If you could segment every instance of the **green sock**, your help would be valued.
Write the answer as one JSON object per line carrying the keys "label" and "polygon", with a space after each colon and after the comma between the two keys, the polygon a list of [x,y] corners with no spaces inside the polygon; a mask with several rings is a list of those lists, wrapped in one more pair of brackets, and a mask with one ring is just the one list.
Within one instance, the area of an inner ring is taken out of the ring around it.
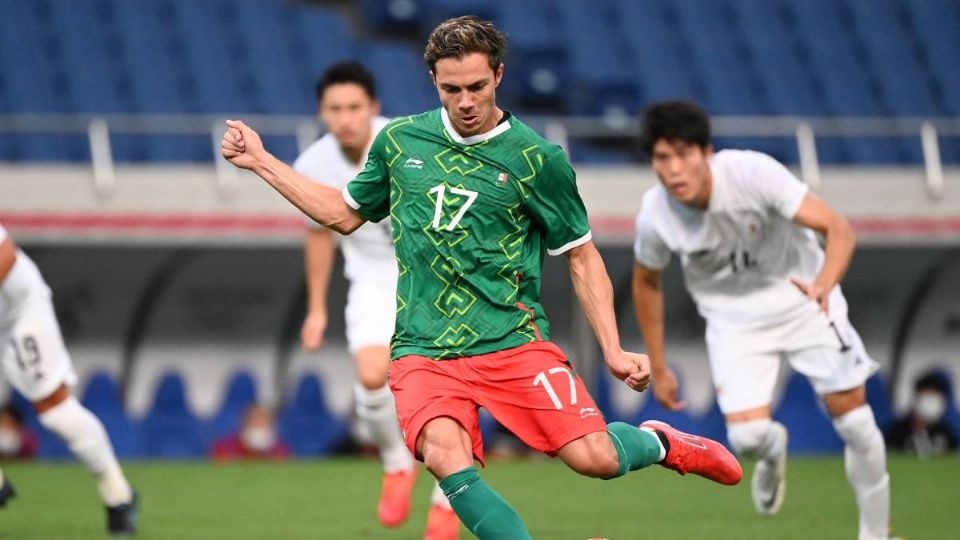
{"label": "green sock", "polygon": [[480,477],[475,467],[468,467],[445,478],[439,484],[455,512],[466,527],[481,540],[493,539],[500,540],[530,540],[531,537],[518,513]]}
{"label": "green sock", "polygon": [[663,458],[662,454],[666,452],[658,437],[655,433],[621,422],[614,422],[607,425],[607,429],[618,455],[620,466],[617,477],[622,476],[628,472],[643,468],[658,462]]}

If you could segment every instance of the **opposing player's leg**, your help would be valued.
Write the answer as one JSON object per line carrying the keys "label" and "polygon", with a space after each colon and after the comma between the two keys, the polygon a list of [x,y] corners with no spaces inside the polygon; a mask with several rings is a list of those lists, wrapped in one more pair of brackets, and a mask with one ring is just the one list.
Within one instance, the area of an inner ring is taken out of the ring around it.
{"label": "opposing player's leg", "polygon": [[781,362],[780,346],[781,334],[769,331],[744,332],[718,331],[708,326],[707,343],[711,371],[719,407],[725,416],[728,440],[736,454],[756,459],[751,481],[751,494],[755,509],[759,514],[769,516],[777,513],[782,506],[786,493],[787,433],[785,426],[772,420],[770,408]]}
{"label": "opposing player's leg", "polygon": [[865,389],[862,385],[851,390],[828,393],[823,396],[825,406],[833,418],[834,427],[845,444],[845,467],[847,478],[854,492],[859,511],[859,540],[887,539],[889,525],[890,483],[886,467],[886,456],[883,436],[878,427],[871,408],[865,401]]}
{"label": "opposing player's leg", "polygon": [[470,388],[461,371],[463,359],[447,362],[438,362],[418,356],[408,356],[392,362],[390,369],[390,385],[396,400],[398,413],[407,445],[439,481],[440,487],[460,521],[479,539],[525,540],[531,538],[522,520],[513,507],[483,480],[474,464],[474,458],[483,462],[483,451],[478,418],[478,406],[470,395]]}
{"label": "opposing player's leg", "polygon": [[[25,306],[12,331],[8,346],[0,360],[4,374],[14,388],[33,403],[41,424],[64,440],[70,449],[95,477],[100,495],[107,508],[109,532],[132,533],[135,528],[135,499],[133,491],[121,469],[102,423],[72,396],[68,387],[77,382],[70,358],[62,339],[51,302],[46,298],[34,300]],[[123,523],[115,517],[117,508],[124,509],[123,513],[128,517]]]}
{"label": "opposing player's leg", "polygon": [[795,369],[808,377],[814,389],[822,398],[838,434],[844,442],[846,475],[854,493],[859,512],[859,539],[864,540],[888,539],[890,498],[890,480],[887,471],[884,441],[871,409],[866,401],[865,382],[879,366],[869,357],[858,334],[847,319],[842,309],[833,310],[838,302],[831,301],[832,320],[825,327],[823,345],[799,350],[791,353],[788,359]]}
{"label": "opposing player's leg", "polygon": [[404,443],[397,418],[393,395],[385,380],[389,366],[389,348],[384,346],[365,346],[354,351],[358,380],[355,390],[357,421],[362,423],[379,451],[384,471],[381,493],[377,508],[378,519],[385,527],[396,527],[405,522],[409,516],[411,508],[411,496],[416,478],[415,461]]}
{"label": "opposing player's leg", "polygon": [[762,515],[770,516],[776,514],[782,506],[786,491],[786,472],[788,435],[785,426],[771,419],[770,405],[766,405],[733,413],[726,414],[727,434],[731,445],[738,454],[754,456],[757,460],[751,481],[751,494],[756,511]]}
{"label": "opposing player's leg", "polygon": [[133,533],[136,529],[136,496],[117,460],[105,429],[99,419],[72,396],[65,385],[61,385],[53,394],[34,403],[40,423],[47,429],[55,433],[66,442],[71,451],[95,477],[100,495],[107,508],[108,530],[115,534]]}
{"label": "opposing player's leg", "polygon": [[460,536],[460,521],[438,483],[434,488],[431,494],[431,504],[428,513],[427,525],[424,534],[424,540],[457,540]]}

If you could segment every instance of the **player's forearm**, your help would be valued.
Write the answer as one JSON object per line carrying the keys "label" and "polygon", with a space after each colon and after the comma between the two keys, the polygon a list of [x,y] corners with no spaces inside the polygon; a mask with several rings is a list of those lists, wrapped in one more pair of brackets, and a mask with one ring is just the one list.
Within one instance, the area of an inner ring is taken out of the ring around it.
{"label": "player's forearm", "polygon": [[326,313],[327,297],[335,252],[335,242],[331,231],[324,229],[308,231],[305,246],[305,269],[308,294],[307,305],[307,313]]}
{"label": "player's forearm", "polygon": [[651,361],[651,368],[654,372],[662,370],[666,367],[664,348],[664,318],[662,289],[660,285],[659,276],[643,275],[642,271],[635,270],[633,278],[632,291],[635,310],[639,326],[645,342],[647,353]]}
{"label": "player's forearm", "polygon": [[823,267],[815,280],[816,284],[820,286],[826,291],[830,290],[841,281],[848,269],[856,246],[856,236],[848,221],[838,215],[824,233],[825,239],[825,254]]}
{"label": "player's forearm", "polygon": [[340,190],[309,180],[273,156],[268,154],[266,158],[258,161],[252,170],[290,202],[304,213],[319,223],[342,234],[350,234],[364,222],[344,201]]}
{"label": "player's forearm", "polygon": [[612,358],[622,350],[619,337],[613,304],[613,288],[601,257],[592,242],[587,243],[571,250],[568,256],[575,293],[600,345],[604,358]]}

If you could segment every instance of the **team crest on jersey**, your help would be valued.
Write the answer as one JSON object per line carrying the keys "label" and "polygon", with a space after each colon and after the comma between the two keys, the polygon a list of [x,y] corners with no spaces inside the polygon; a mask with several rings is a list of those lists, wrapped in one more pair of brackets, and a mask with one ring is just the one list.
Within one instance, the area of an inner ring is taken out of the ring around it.
{"label": "team crest on jersey", "polygon": [[502,172],[497,176],[497,181],[498,185],[505,185],[507,182],[509,177],[508,173],[504,172]]}

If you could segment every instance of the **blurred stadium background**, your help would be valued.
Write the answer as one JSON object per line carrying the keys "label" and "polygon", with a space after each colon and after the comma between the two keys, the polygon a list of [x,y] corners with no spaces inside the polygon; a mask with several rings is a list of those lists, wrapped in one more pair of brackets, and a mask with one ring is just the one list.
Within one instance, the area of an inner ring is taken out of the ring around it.
{"label": "blurred stadium background", "polygon": [[[327,347],[320,354],[304,354],[297,340],[305,300],[301,248],[305,225],[301,216],[256,179],[236,172],[215,156],[225,117],[240,117],[267,135],[267,145],[289,162],[323,131],[314,116],[313,82],[327,64],[344,58],[360,58],[377,76],[385,114],[395,117],[439,106],[421,59],[424,37],[439,20],[471,12],[495,20],[511,41],[499,102],[567,150],[578,171],[580,186],[616,289],[623,336],[628,346],[641,347],[629,297],[632,225],[641,195],[655,180],[633,143],[638,111],[652,100],[674,97],[696,98],[715,115],[716,146],[760,149],[785,162],[852,221],[862,241],[844,285],[852,319],[882,370],[867,386],[881,428],[908,409],[916,376],[935,368],[960,381],[960,4],[957,0],[303,0],[0,0],[0,220],[38,264],[51,286],[63,330],[80,376],[77,394],[105,423],[122,458],[198,458],[208,454],[211,441],[236,426],[246,405],[255,400],[278,407],[281,434],[299,456],[324,456],[349,442],[353,373],[343,337],[344,280],[335,276]],[[703,325],[683,290],[677,263],[667,273],[668,354],[679,370],[690,411],[666,414],[648,395],[626,392],[603,371],[593,340],[576,306],[563,260],[547,262],[543,297],[558,340],[584,374],[608,418],[632,421],[655,416],[724,440],[702,343]],[[776,416],[790,427],[792,452],[835,453],[842,447],[804,378],[785,373],[775,404]],[[67,448],[28,419],[41,434],[41,458],[67,458]],[[955,393],[948,408],[948,419],[960,431]]]}

